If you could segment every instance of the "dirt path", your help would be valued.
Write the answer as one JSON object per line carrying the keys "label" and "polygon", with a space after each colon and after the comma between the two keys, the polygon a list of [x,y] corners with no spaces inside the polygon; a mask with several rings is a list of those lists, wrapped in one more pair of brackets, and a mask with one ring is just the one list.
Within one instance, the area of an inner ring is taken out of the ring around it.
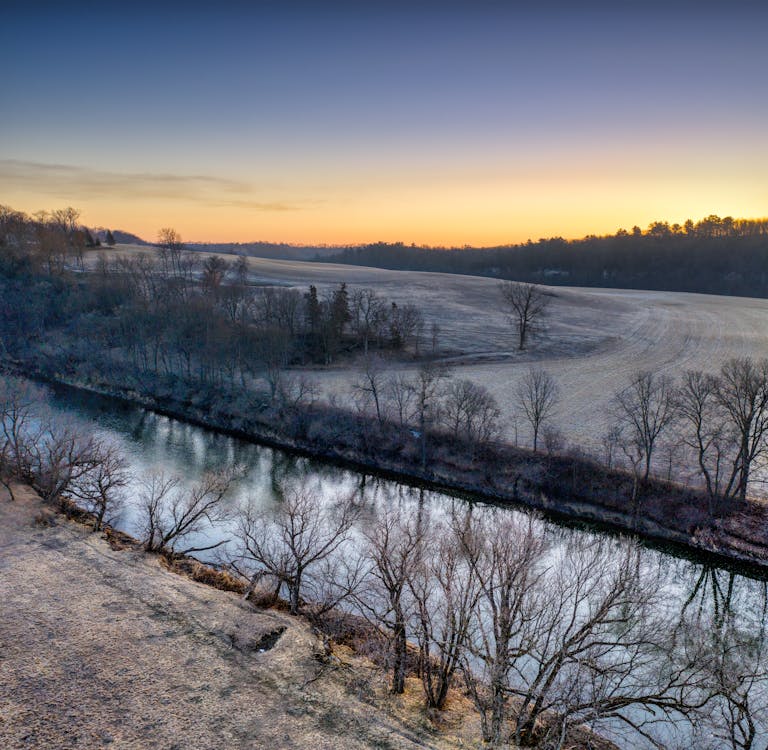
{"label": "dirt path", "polygon": [[[324,667],[316,657],[317,643],[305,623],[276,612],[253,611],[235,595],[219,591],[163,570],[156,558],[133,552],[113,552],[104,540],[75,523],[48,513],[52,527],[34,522],[44,509],[30,492],[13,504],[0,495],[0,748],[57,750],[101,748],[176,750],[228,750],[238,748],[394,748],[437,747],[421,727],[406,726],[357,699],[349,690],[350,669]],[[259,652],[261,637],[285,628],[273,649]]]}

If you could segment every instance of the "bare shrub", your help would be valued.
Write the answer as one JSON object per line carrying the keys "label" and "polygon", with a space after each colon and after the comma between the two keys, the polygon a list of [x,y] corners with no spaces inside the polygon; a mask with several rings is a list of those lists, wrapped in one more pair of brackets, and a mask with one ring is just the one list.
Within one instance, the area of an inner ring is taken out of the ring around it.
{"label": "bare shrub", "polygon": [[366,355],[361,371],[357,379],[353,384],[353,390],[359,395],[361,411],[366,414],[373,405],[377,420],[382,426],[385,415],[385,398],[384,393],[385,389],[384,364],[380,357]]}
{"label": "bare shrub", "polygon": [[90,468],[73,483],[71,494],[84,508],[94,516],[94,531],[100,531],[105,521],[110,520],[120,509],[124,500],[123,491],[131,481],[128,461],[115,445],[96,445]]}
{"label": "bare shrub", "polygon": [[550,425],[543,428],[543,437],[545,450],[550,457],[563,451],[566,444],[565,438],[562,431]]}
{"label": "bare shrub", "polygon": [[56,418],[50,415],[40,421],[43,426],[30,450],[32,486],[46,502],[63,501],[88,474],[96,468],[99,449],[98,443],[94,437],[86,432],[84,428],[69,420]]}

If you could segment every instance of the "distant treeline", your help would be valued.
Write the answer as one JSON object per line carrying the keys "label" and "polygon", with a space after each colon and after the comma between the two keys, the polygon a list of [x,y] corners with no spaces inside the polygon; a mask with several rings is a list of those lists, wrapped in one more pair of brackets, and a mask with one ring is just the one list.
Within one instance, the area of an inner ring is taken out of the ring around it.
{"label": "distant treeline", "polygon": [[636,226],[629,231],[620,228],[614,235],[568,240],[558,237],[512,245],[484,248],[436,248],[383,242],[343,249],[336,255],[315,258],[320,260],[403,270],[431,271],[478,275],[555,285],[629,288],[768,297],[768,219],[736,219],[711,215],[696,223],[689,219],[683,225],[655,221],[644,231]]}

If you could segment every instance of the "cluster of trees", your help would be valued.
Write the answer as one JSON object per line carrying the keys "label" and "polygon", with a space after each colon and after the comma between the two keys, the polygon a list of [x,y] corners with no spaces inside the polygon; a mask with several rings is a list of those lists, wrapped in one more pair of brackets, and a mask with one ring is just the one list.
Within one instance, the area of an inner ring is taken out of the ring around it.
{"label": "cluster of trees", "polygon": [[720,500],[745,500],[757,468],[763,469],[768,451],[768,360],[755,361],[750,358],[733,358],[725,362],[717,374],[688,370],[675,382],[671,377],[646,371],[636,372],[628,386],[618,393],[614,400],[615,425],[604,438],[608,453],[618,448],[629,461],[637,480],[648,481],[658,446],[663,441],[679,446],[687,453],[682,462],[695,466],[700,480],[708,495],[710,514],[714,513]]}
{"label": "cluster of trees", "polygon": [[[676,652],[677,670],[666,671],[662,665],[674,646],[653,612],[658,585],[641,570],[637,548],[628,545],[607,561],[606,541],[573,537],[562,543],[547,543],[540,521],[503,512],[475,514],[466,509],[440,521],[415,510],[385,510],[366,525],[356,539],[349,533],[354,507],[343,497],[323,509],[304,487],[293,488],[276,514],[267,521],[248,518],[240,527],[240,551],[234,563],[255,582],[267,576],[289,590],[292,609],[314,615],[340,600],[370,621],[385,643],[392,693],[403,693],[409,663],[415,659],[427,706],[442,711],[450,688],[460,680],[481,716],[482,739],[496,747],[511,738],[520,746],[561,747],[574,726],[624,719],[642,732],[646,719],[637,718],[637,710],[654,708],[670,718],[693,709],[703,699],[693,693],[701,675],[690,654]],[[306,592],[324,590],[322,602],[304,596],[303,580],[311,581]]]}
{"label": "cluster of trees", "polygon": [[112,247],[117,243],[111,229],[96,233],[79,222],[81,212],[71,207],[49,211],[38,211],[32,217],[4,205],[0,205],[0,245],[5,251],[0,261],[4,265],[18,263],[34,267],[43,267],[49,272],[60,272],[69,265],[75,265],[82,269],[84,251],[102,245],[100,234],[104,236],[105,245]]}
{"label": "cluster of trees", "polygon": [[[0,355],[37,364],[43,371],[134,385],[141,392],[174,394],[180,383],[190,399],[206,393],[240,401],[233,408],[241,414],[272,409],[295,432],[306,431],[309,409],[317,403],[317,389],[307,377],[289,375],[288,365],[331,361],[343,351],[359,351],[363,364],[352,389],[359,416],[373,419],[379,433],[393,434],[404,452],[418,448],[409,459],[427,469],[430,441],[447,439],[465,448],[473,458],[483,457],[501,436],[500,406],[486,388],[470,381],[451,378],[448,370],[428,358],[410,375],[389,372],[381,353],[394,347],[418,353],[425,323],[416,307],[389,302],[371,289],[348,289],[344,283],[321,294],[313,285],[305,293],[284,287],[250,285],[244,257],[229,263],[219,257],[188,253],[175,230],[161,229],[157,253],[111,259],[102,256],[94,270],[86,274],[68,271],[78,263],[72,253],[52,254],[43,237],[53,224],[64,237],[77,231],[76,211],[55,212],[43,223],[5,209],[0,214],[0,288]],[[765,456],[768,421],[768,365],[743,358],[727,362],[717,376],[689,371],[677,385],[667,377],[639,371],[615,399],[612,426],[603,440],[608,468],[622,461],[635,476],[634,503],[653,466],[659,467],[659,445],[671,455],[670,444],[680,436],[681,464],[692,463],[707,492],[713,514],[719,498],[744,499]],[[527,424],[533,451],[560,452],[565,444],[554,422],[561,398],[554,377],[534,367],[517,384],[514,422]],[[502,282],[500,290],[522,349],[542,325],[549,298],[540,286],[523,282]],[[726,231],[715,221],[681,230],[685,236],[728,236],[760,229],[750,224]],[[375,453],[378,431],[361,427],[360,441]]]}
{"label": "cluster of trees", "polygon": [[[371,357],[365,360],[360,374],[353,387],[357,408],[362,415],[375,414],[376,424],[381,433],[394,426],[399,432],[408,431],[419,441],[421,466],[426,466],[428,456],[427,447],[430,437],[440,435],[464,446],[478,457],[500,436],[500,410],[496,399],[486,388],[467,379],[454,379],[450,370],[442,364],[429,360],[423,363],[410,375],[400,372],[390,373],[381,358]],[[376,439],[375,434],[369,434],[369,438]]]}
{"label": "cluster of trees", "polygon": [[289,364],[330,363],[345,351],[418,350],[425,325],[421,313],[413,304],[398,305],[369,289],[348,289],[345,284],[323,293],[312,285],[305,294],[290,288],[250,285],[245,258],[229,263],[219,257],[187,252],[174,229],[161,229],[157,253],[115,258],[100,255],[95,270],[87,274],[71,273],[82,265],[82,254],[74,255],[77,212],[71,214],[69,227],[55,251],[41,239],[44,225],[6,210],[0,223],[0,283],[3,293],[0,305],[0,327],[5,353],[15,357],[34,355],[49,362],[52,369],[96,371],[102,379],[151,378],[181,379],[215,387],[267,383],[272,401],[286,388],[282,372]]}
{"label": "cluster of trees", "polygon": [[[257,589],[288,599],[290,611],[322,624],[324,616],[340,607],[365,619],[389,677],[391,693],[404,693],[408,674],[418,675],[427,708],[443,711],[451,688],[463,689],[479,712],[482,740],[495,748],[511,740],[521,747],[567,748],[577,727],[633,733],[657,742],[659,725],[688,722],[701,747],[721,747],[713,738],[730,741],[733,748],[754,748],[768,708],[765,662],[765,620],[758,635],[744,630],[729,602],[724,609],[690,608],[698,587],[678,617],[671,612],[657,572],[637,545],[573,532],[553,538],[538,518],[497,510],[454,507],[446,516],[431,517],[423,506],[385,508],[365,513],[352,497],[321,498],[306,482],[284,486],[279,507],[267,510],[249,502],[228,512],[229,528],[236,529],[222,558],[250,583],[245,596]],[[221,491],[232,473],[205,476],[197,487],[174,493],[173,480],[153,477],[141,499],[146,548],[151,549],[157,511],[165,513],[167,534],[185,535],[182,519],[199,530],[199,521],[213,522],[222,509]]]}
{"label": "cluster of trees", "polygon": [[[681,466],[691,473],[708,497],[710,516],[723,509],[723,501],[744,501],[761,479],[768,453],[768,360],[757,361],[746,357],[728,359],[717,373],[688,370],[677,379],[649,371],[636,371],[612,400],[607,429],[602,440],[602,461],[608,469],[622,465],[631,470],[635,482],[631,498],[636,513],[639,509],[640,489],[648,482],[654,469],[669,479],[680,475]],[[356,384],[358,409],[375,417],[380,429],[391,423],[416,430],[422,461],[426,463],[428,440],[450,440],[480,458],[490,454],[501,433],[500,408],[494,396],[484,387],[466,379],[453,379],[449,370],[436,362],[425,362],[412,376],[389,375],[380,359],[368,360]],[[543,447],[550,456],[565,449],[565,441],[555,422],[563,406],[557,379],[544,368],[531,366],[515,386],[513,410],[516,428],[524,426],[535,454]]]}
{"label": "cluster of trees", "polygon": [[551,238],[514,245],[484,248],[437,248],[409,246],[402,243],[380,243],[343,249],[335,256],[318,256],[317,260],[323,260],[398,269],[434,271],[489,276],[555,285],[635,288],[768,297],[768,219],[737,219],[712,215],[697,222],[688,220],[682,224],[652,222],[644,232],[638,226],[606,236],[590,236],[577,240]]}
{"label": "cluster of trees", "polygon": [[67,499],[73,499],[93,515],[95,530],[99,530],[119,512],[123,499],[123,492],[131,480],[127,460],[114,445],[104,443],[74,421],[61,418],[46,407],[46,397],[42,389],[12,378],[5,378],[0,381],[0,481],[13,501],[15,482],[23,482],[34,488],[46,502],[59,504],[65,510]]}

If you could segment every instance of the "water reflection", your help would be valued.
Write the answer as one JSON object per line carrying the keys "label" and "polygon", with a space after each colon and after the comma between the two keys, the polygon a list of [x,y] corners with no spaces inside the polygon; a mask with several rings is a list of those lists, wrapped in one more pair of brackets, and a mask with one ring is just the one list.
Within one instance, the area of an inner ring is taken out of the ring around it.
{"label": "water reflection", "polygon": [[[373,523],[383,511],[417,514],[418,522],[423,525],[448,516],[458,509],[467,512],[467,501],[446,494],[413,487],[237,440],[137,408],[81,393],[59,390],[51,397],[54,408],[88,421],[100,435],[118,443],[128,456],[137,481],[129,494],[135,498],[140,491],[140,477],[158,469],[192,483],[205,472],[232,465],[247,467],[243,476],[236,483],[230,502],[234,505],[250,500],[263,508],[279,508],[287,485],[294,482],[309,482],[323,502],[332,503],[349,496],[358,507],[358,523],[362,528]],[[696,632],[709,644],[714,667],[714,682],[701,688],[725,693],[715,706],[711,725],[684,728],[666,727],[657,738],[666,747],[750,747],[749,737],[768,725],[760,701],[766,690],[766,625],[768,618],[768,583],[716,566],[679,557],[658,549],[643,549],[642,564],[645,574],[654,578],[664,593],[667,621],[687,637]],[[545,522],[543,531],[555,548],[576,535],[597,533]],[[137,533],[136,506],[128,503],[122,525],[130,532]],[[467,515],[481,515],[489,511],[483,503],[470,503]],[[234,537],[234,526],[216,529],[218,537]],[[606,554],[619,553],[619,539],[605,546]],[[196,543],[213,539],[205,536]]]}

